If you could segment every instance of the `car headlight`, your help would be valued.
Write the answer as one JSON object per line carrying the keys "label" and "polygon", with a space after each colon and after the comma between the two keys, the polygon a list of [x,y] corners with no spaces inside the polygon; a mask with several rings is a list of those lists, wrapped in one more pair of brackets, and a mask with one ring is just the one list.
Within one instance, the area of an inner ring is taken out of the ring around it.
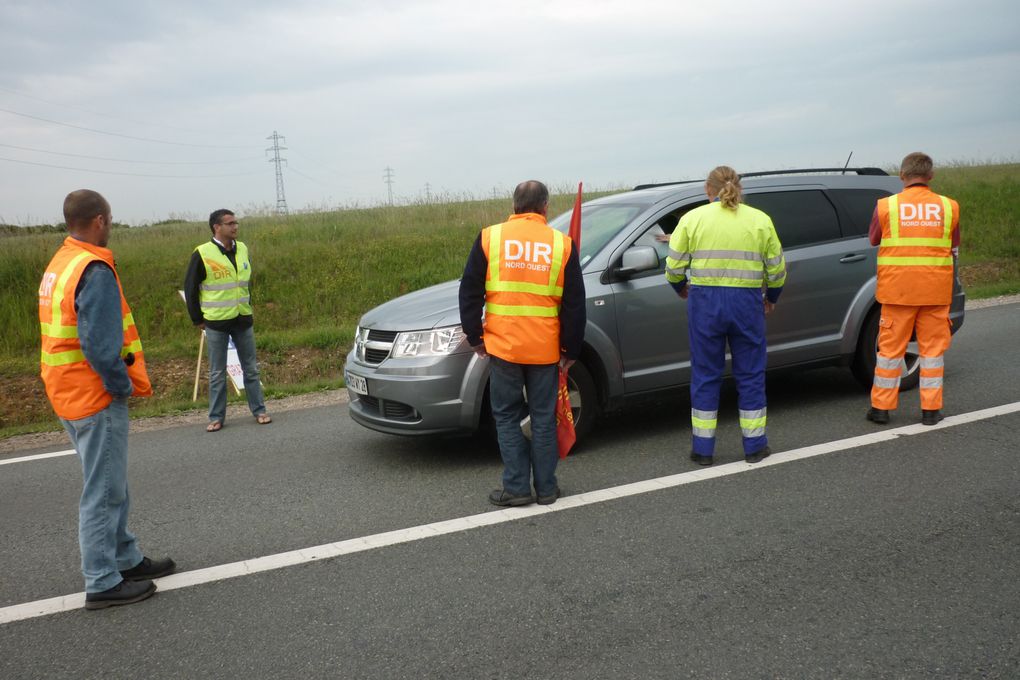
{"label": "car headlight", "polygon": [[404,332],[398,333],[394,341],[390,355],[393,358],[419,357],[426,356],[440,356],[452,354],[465,343],[465,336],[460,326],[451,326],[431,330]]}

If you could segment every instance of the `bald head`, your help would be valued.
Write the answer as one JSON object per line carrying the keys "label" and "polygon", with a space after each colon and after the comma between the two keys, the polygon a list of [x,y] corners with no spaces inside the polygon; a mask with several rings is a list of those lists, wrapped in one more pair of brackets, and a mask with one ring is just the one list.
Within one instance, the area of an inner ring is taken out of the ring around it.
{"label": "bald head", "polygon": [[545,215],[547,211],[549,196],[549,192],[547,188],[542,182],[531,180],[520,183],[516,188],[513,197],[513,209],[515,214],[534,213]]}

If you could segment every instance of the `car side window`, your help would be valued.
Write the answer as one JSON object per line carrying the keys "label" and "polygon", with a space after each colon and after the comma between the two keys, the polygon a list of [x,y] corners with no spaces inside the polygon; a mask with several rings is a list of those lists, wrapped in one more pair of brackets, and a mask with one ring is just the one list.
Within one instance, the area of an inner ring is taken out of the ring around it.
{"label": "car side window", "polygon": [[650,246],[654,248],[659,258],[659,266],[656,272],[663,273],[665,266],[665,262],[669,249],[668,245],[670,237],[679,221],[680,217],[691,208],[697,206],[686,206],[683,208],[666,214],[662,216],[639,236],[632,244],[632,246]]}
{"label": "car side window", "polygon": [[746,203],[765,212],[772,220],[784,250],[838,239],[842,236],[835,208],[821,190],[799,190],[756,193],[747,193],[744,198]]}
{"label": "car side window", "polygon": [[829,192],[845,209],[847,218],[843,223],[843,236],[862,236],[868,233],[871,220],[876,207],[877,201],[890,195],[889,191],[878,189],[834,189]]}

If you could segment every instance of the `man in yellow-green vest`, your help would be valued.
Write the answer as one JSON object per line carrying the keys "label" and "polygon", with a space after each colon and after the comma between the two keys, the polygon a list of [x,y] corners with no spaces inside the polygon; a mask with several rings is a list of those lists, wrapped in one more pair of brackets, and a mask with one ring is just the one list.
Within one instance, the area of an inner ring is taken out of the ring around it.
{"label": "man in yellow-green vest", "polygon": [[213,212],[208,219],[213,238],[194,250],[187,270],[184,287],[188,311],[193,323],[204,330],[208,342],[210,398],[208,432],[217,432],[223,427],[226,415],[226,375],[228,346],[233,342],[242,369],[248,405],[258,424],[268,424],[272,420],[266,411],[256,358],[253,328],[253,311],[250,298],[251,266],[246,245],[237,240],[238,222],[233,211],[221,209]]}

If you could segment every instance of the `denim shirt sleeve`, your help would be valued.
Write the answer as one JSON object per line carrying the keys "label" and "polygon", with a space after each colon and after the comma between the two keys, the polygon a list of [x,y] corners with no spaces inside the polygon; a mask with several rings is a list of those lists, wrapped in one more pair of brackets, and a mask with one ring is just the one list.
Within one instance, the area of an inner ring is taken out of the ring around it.
{"label": "denim shirt sleeve", "polygon": [[83,354],[90,365],[101,377],[105,390],[115,397],[128,397],[133,390],[126,366],[121,356],[124,337],[119,288],[113,271],[104,263],[93,263],[88,266],[83,274],[75,299],[78,332]]}

